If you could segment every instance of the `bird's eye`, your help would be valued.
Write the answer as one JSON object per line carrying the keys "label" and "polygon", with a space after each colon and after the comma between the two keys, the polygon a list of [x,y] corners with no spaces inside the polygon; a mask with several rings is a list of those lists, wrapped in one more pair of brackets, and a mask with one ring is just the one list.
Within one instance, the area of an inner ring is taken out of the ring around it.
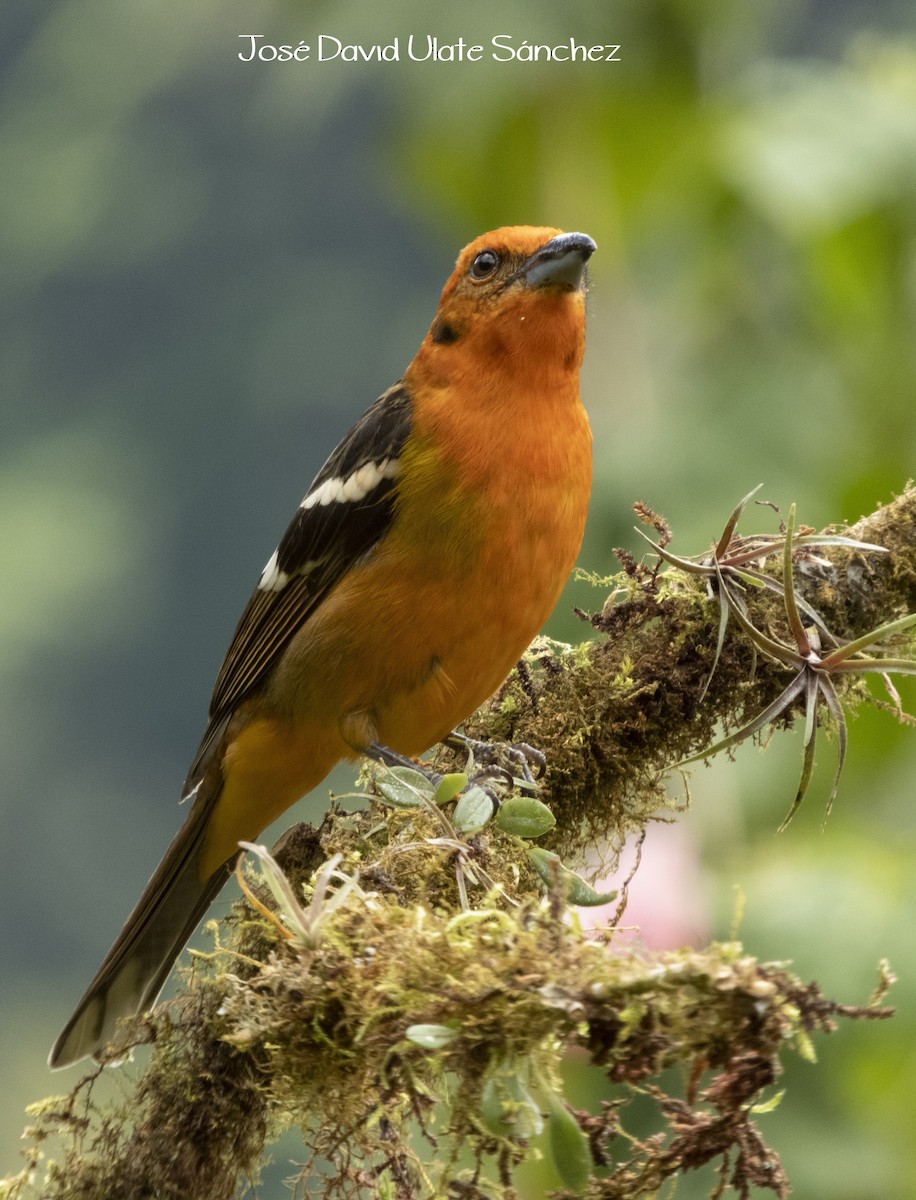
{"label": "bird's eye", "polygon": [[471,262],[470,273],[474,279],[483,279],[493,274],[500,264],[500,257],[494,250],[482,250]]}

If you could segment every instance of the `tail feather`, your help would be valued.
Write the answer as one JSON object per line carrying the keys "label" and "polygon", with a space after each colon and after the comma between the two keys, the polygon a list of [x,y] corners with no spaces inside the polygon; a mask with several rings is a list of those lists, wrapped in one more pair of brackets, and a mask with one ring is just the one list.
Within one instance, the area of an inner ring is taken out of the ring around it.
{"label": "tail feather", "polygon": [[[98,971],[51,1051],[48,1065],[57,1069],[98,1053],[112,1037],[119,1019],[147,1009],[156,999],[174,963],[207,908],[230,876],[236,858],[229,860],[203,881],[199,874],[200,850],[219,789],[214,787],[214,795],[197,794],[191,810]],[[206,779],[201,790],[208,788]]]}

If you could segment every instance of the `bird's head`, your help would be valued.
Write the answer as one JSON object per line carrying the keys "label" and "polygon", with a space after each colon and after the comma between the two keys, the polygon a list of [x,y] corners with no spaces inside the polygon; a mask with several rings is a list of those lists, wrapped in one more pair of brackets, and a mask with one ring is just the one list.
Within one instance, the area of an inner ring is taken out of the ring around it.
{"label": "bird's head", "polygon": [[506,226],[479,237],[463,249],[441,296],[436,316],[423,345],[431,366],[434,362],[446,370],[450,362],[488,361],[495,371],[506,361],[518,369],[517,357],[524,354],[533,367],[540,361],[546,367],[559,363],[577,369],[581,360],[584,337],[586,263],[597,246],[585,233],[566,233],[550,227]]}

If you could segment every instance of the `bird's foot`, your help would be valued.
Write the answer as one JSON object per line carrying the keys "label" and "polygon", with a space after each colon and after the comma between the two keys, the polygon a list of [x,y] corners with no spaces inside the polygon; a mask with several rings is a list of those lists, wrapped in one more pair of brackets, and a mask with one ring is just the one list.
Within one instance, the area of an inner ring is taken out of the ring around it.
{"label": "bird's foot", "polygon": [[[473,762],[484,768],[473,776],[473,782],[478,783],[484,778],[501,778],[511,786],[517,785],[529,791],[536,791],[536,781],[542,777],[546,768],[546,758],[543,752],[525,743],[510,744],[499,742],[487,742],[478,740],[454,731],[443,740],[443,744],[453,749],[463,749],[470,754]],[[500,757],[509,763],[508,767],[499,762]]]}
{"label": "bird's foot", "polygon": [[[541,751],[525,743],[511,744],[481,741],[454,731],[442,743],[453,749],[465,751],[469,755],[468,786],[478,786],[492,799],[494,811],[498,810],[507,790],[517,787],[528,792],[536,791],[537,781],[546,770],[546,757]],[[364,751],[366,757],[390,767],[404,767],[422,774],[435,789],[444,777],[424,763],[402,755],[379,743],[371,742]]]}

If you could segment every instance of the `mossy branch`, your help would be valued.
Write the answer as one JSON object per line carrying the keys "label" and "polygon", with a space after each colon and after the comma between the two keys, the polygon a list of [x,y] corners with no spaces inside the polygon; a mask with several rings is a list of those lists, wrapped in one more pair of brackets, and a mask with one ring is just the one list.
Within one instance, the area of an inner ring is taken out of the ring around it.
{"label": "mossy branch", "polygon": [[[558,817],[556,829],[546,843],[566,856],[593,845],[619,846],[627,836],[639,832],[654,813],[682,806],[663,786],[673,767],[713,743],[716,727],[735,728],[763,709],[784,689],[790,677],[785,667],[760,655],[732,621],[710,681],[718,635],[719,609],[703,580],[675,570],[659,574],[621,551],[626,573],[601,611],[589,619],[600,635],[567,654],[544,647],[538,672],[515,673],[500,695],[466,725],[472,736],[533,744],[545,752],[550,769],[538,793]],[[832,531],[884,547],[886,554],[832,547],[797,553],[795,586],[813,604],[838,638],[852,639],[916,609],[916,487],[910,484],[898,498],[852,526]],[[783,603],[775,592],[760,590],[748,596],[748,613],[755,626],[774,637],[790,640]],[[857,700],[866,695],[860,679],[847,674],[837,688],[844,699]],[[661,520],[637,505],[647,519]],[[791,710],[780,723],[791,725]]]}
{"label": "mossy branch", "polygon": [[[221,928],[216,953],[195,959],[180,997],[146,1017],[128,1036],[153,1047],[149,1066],[124,1086],[121,1105],[97,1108],[91,1075],[69,1093],[35,1105],[26,1170],[0,1183],[4,1200],[138,1200],[149,1197],[228,1200],[256,1176],[266,1145],[285,1127],[301,1125],[309,1155],[302,1179],[318,1171],[327,1195],[482,1197],[510,1192],[513,1172],[547,1113],[549,1151],[568,1188],[611,1200],[654,1194],[666,1179],[705,1163],[718,1163],[721,1183],[745,1197],[754,1186],[785,1196],[788,1181],[754,1123],[752,1105],[779,1074],[783,1050],[812,1054],[810,1033],[833,1030],[837,1017],[884,1017],[888,969],[868,1006],[842,1007],[777,965],[759,963],[733,944],[652,955],[615,940],[613,925],[601,939],[585,937],[567,904],[565,880],[558,869],[545,896],[523,840],[492,823],[474,837],[442,837],[443,813],[427,804],[395,810],[374,799],[366,812],[331,811],[319,831],[296,826],[274,851],[293,892],[273,920],[241,901]],[[593,623],[599,635],[580,650],[558,653],[544,646],[471,726],[473,735],[530,742],[545,750],[550,768],[539,793],[559,818],[549,844],[567,857],[587,844],[618,845],[668,804],[661,781],[672,765],[711,743],[717,721],[734,728],[785,688],[785,669],[754,653],[733,621],[710,683],[719,627],[719,608],[697,577],[656,571],[625,557],[626,579]],[[838,638],[851,639],[916,607],[916,490],[912,489],[853,528],[851,536],[887,547],[886,555],[832,548],[797,556],[795,582]],[[609,1076],[609,1102],[600,1114],[572,1113],[559,1095],[557,1063],[569,1047],[582,1047]],[[748,618],[775,639],[790,636],[778,596],[764,589],[747,600]],[[658,1109],[658,1136],[640,1143],[625,1133],[627,1104],[634,1094],[652,1097]],[[667,1095],[657,1084],[659,1073],[677,1064],[685,1074],[682,1095]],[[322,863],[335,854],[348,890],[333,897],[334,876]],[[306,914],[291,912],[304,894],[313,898]],[[270,891],[251,878],[262,906]],[[837,690],[857,687],[847,674]]]}

